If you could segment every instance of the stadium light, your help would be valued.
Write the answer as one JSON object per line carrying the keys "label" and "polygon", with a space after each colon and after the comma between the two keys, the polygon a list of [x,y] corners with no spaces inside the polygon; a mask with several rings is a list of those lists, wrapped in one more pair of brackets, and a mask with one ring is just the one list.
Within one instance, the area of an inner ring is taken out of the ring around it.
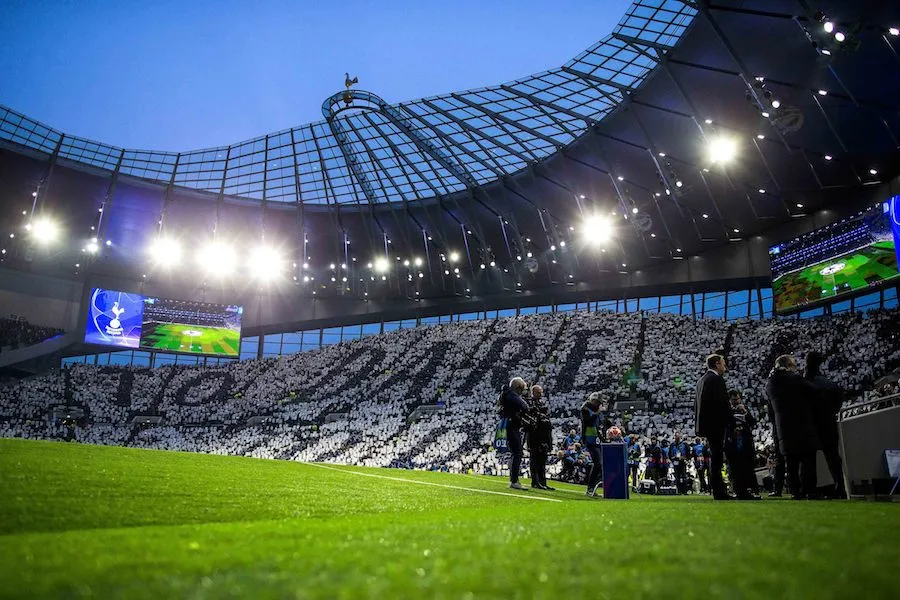
{"label": "stadium light", "polygon": [[378,257],[374,262],[374,267],[377,273],[385,273],[390,269],[390,264],[386,257]]}
{"label": "stadium light", "polygon": [[423,263],[422,259],[418,257],[417,256],[414,260],[414,265],[417,267],[421,267]]}
{"label": "stadium light", "polygon": [[94,239],[90,240],[85,248],[88,253],[94,254],[98,252],[99,248],[98,242],[95,237]]}
{"label": "stadium light", "polygon": [[37,219],[26,227],[31,233],[32,237],[39,243],[46,244],[55,241],[59,234],[59,228],[57,224],[46,217],[42,217]]}
{"label": "stadium light", "polygon": [[459,261],[460,257],[459,253],[455,251],[451,251],[449,255],[449,259],[451,263],[455,263]]}
{"label": "stadium light", "polygon": [[731,138],[723,136],[718,136],[710,141],[708,148],[709,158],[713,163],[720,163],[725,164],[733,160],[737,153],[737,144],[735,140]]}
{"label": "stadium light", "polygon": [[581,228],[581,234],[585,242],[592,245],[597,245],[604,244],[612,238],[614,230],[612,222],[608,217],[600,215],[597,215],[587,218]]}
{"label": "stadium light", "polygon": [[199,267],[209,274],[216,277],[222,277],[230,274],[234,269],[235,258],[233,250],[230,246],[220,242],[211,242],[200,250],[196,257]]}
{"label": "stadium light", "polygon": [[282,274],[283,263],[283,259],[279,252],[273,247],[262,245],[255,248],[251,253],[248,265],[251,271],[256,278],[262,281],[270,281],[276,279]]}
{"label": "stadium light", "polygon": [[823,25],[823,28],[826,33],[832,33],[834,30],[834,23],[830,21],[826,21]]}
{"label": "stadium light", "polygon": [[896,27],[892,27],[888,30],[891,36],[900,36],[900,30]]}
{"label": "stadium light", "polygon": [[175,265],[179,263],[181,258],[181,248],[177,241],[171,238],[163,237],[158,237],[151,245],[149,249],[150,258],[157,265],[166,267]]}

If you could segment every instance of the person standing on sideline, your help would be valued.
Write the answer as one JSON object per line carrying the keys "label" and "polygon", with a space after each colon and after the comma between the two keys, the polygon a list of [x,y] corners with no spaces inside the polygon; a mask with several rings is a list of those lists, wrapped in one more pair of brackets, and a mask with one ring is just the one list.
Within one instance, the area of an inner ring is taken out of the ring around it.
{"label": "person standing on sideline", "polygon": [[543,397],[543,388],[539,385],[533,385],[531,389],[530,412],[533,418],[533,422],[527,429],[527,441],[530,457],[531,487],[551,491],[555,489],[548,486],[546,480],[546,470],[547,458],[552,446],[552,425],[549,419],[549,407]]}
{"label": "person standing on sideline", "polygon": [[818,351],[810,351],[806,357],[805,379],[811,383],[818,393],[818,397],[812,406],[814,423],[819,443],[821,447],[834,483],[834,488],[829,496],[837,498],[845,498],[846,494],[842,464],[839,448],[839,437],[837,421],[837,416],[843,402],[843,392],[839,386],[831,380],[821,374],[821,368],[826,358]]}
{"label": "person standing on sideline", "polygon": [[593,392],[582,406],[580,412],[582,431],[581,438],[591,457],[591,468],[588,476],[586,496],[594,496],[602,474],[602,468],[600,446],[602,440],[601,433],[603,424],[601,423],[603,398],[599,392]]}
{"label": "person standing on sideline", "polygon": [[818,446],[812,411],[812,404],[817,396],[817,390],[797,372],[796,359],[790,355],[781,355],[777,359],[766,385],[766,391],[774,416],[774,429],[778,436],[776,442],[785,458],[787,476],[793,500],[815,498],[817,485],[816,466],[816,453]]}
{"label": "person standing on sideline", "polygon": [[519,478],[523,456],[522,425],[521,415],[528,410],[528,406],[521,396],[527,387],[525,381],[520,377],[515,377],[510,382],[508,387],[504,389],[500,400],[502,417],[507,418],[507,437],[510,456],[509,470],[510,488],[520,490],[528,489],[519,483]]}
{"label": "person standing on sideline", "polygon": [[631,477],[632,487],[633,490],[637,491],[639,486],[638,473],[642,450],[636,435],[631,435],[627,444],[628,460],[629,473]]}
{"label": "person standing on sideline", "polygon": [[707,475],[708,469],[708,449],[706,445],[700,437],[695,437],[693,446],[691,448],[691,452],[693,457],[694,465],[699,484],[699,492],[702,494],[709,492],[709,487]]}
{"label": "person standing on sideline", "polygon": [[724,357],[718,354],[712,354],[706,358],[707,371],[699,380],[696,387],[695,414],[695,429],[697,434],[707,439],[710,453],[709,478],[713,498],[717,500],[732,500],[736,498],[728,493],[722,474],[724,462],[724,441],[726,430],[731,420],[732,415],[727,388],[723,375],[726,371],[726,363]]}

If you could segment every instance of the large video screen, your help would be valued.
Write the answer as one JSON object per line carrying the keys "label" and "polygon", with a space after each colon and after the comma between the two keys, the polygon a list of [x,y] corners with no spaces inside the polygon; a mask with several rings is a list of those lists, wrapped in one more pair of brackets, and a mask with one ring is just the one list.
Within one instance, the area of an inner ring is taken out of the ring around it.
{"label": "large video screen", "polygon": [[832,300],[836,297],[879,287],[900,277],[898,266],[898,240],[900,236],[900,195],[861,213],[782,244],[771,247],[769,251],[773,282],[773,295],[776,313],[783,314]]}
{"label": "large video screen", "polygon": [[143,320],[143,297],[139,295],[98,288],[93,288],[90,298],[84,339],[85,343],[115,346],[126,348],[138,348]]}
{"label": "large video screen", "polygon": [[140,342],[141,349],[232,357],[239,357],[242,309],[240,306],[215,304],[150,297],[145,297],[143,301],[143,318]]}
{"label": "large video screen", "polygon": [[242,307],[237,306],[149,297],[118,291],[95,288],[91,293],[84,339],[85,343],[148,350],[230,357],[239,357],[240,350]]}

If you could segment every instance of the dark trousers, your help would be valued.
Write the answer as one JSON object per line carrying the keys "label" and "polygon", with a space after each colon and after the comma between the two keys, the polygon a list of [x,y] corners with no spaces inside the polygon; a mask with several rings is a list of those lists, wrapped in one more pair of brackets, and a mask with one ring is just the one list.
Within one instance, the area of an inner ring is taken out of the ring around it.
{"label": "dark trousers", "polygon": [[601,478],[602,474],[602,458],[599,446],[588,446],[587,448],[592,460],[591,469],[588,478],[588,490],[592,490],[597,485]]}
{"label": "dark trousers", "polygon": [[832,420],[826,423],[819,424],[817,428],[817,434],[822,446],[823,453],[827,463],[829,471],[835,485],[835,491],[842,494],[844,493],[844,481],[842,461],[839,449],[839,435],[836,421]]}
{"label": "dark trousers", "polygon": [[529,449],[530,453],[530,472],[532,481],[532,485],[539,485],[546,486],[546,472],[547,454],[537,449]]}
{"label": "dark trousers", "polygon": [[701,494],[709,491],[708,473],[708,469],[704,464],[696,469]]}
{"label": "dark trousers", "polygon": [[814,450],[809,452],[786,454],[785,459],[788,480],[792,496],[804,498],[815,494],[817,485],[816,462],[816,454]]}
{"label": "dark trousers", "polygon": [[775,470],[773,480],[773,485],[774,493],[778,495],[782,495],[785,481],[785,458],[778,447],[776,442],[775,449]]}
{"label": "dark trousers", "polygon": [[511,454],[509,464],[509,473],[510,483],[517,483],[519,478],[523,456],[523,444],[521,431],[516,429],[508,429],[508,446]]}
{"label": "dark trousers", "polygon": [[732,486],[735,493],[740,496],[756,491],[757,487],[755,471],[753,464],[754,456],[744,453],[735,451],[728,454],[728,459]]}
{"label": "dark trousers", "polygon": [[630,477],[631,476],[632,487],[637,488],[639,483],[638,480],[638,470],[639,464],[629,464]]}
{"label": "dark trousers", "polygon": [[677,491],[680,493],[687,493],[687,464],[683,461],[673,462],[673,469]]}
{"label": "dark trousers", "polygon": [[574,463],[564,459],[562,461],[562,467],[560,475],[560,479],[564,480],[573,478],[574,472]]}
{"label": "dark trousers", "polygon": [[728,495],[724,480],[722,476],[722,471],[724,464],[724,433],[722,434],[709,437],[708,441],[710,456],[710,467],[709,480],[711,491],[714,497],[720,497]]}

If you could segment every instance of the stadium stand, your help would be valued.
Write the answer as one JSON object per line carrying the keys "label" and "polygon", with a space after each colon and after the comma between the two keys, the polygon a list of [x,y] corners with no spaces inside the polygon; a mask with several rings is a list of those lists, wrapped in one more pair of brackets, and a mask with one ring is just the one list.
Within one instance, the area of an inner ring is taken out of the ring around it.
{"label": "stadium stand", "polygon": [[64,333],[61,329],[36,325],[20,318],[0,318],[0,352],[32,345]]}
{"label": "stadium stand", "polygon": [[[74,365],[0,388],[0,436],[45,439],[73,439],[79,442],[305,461],[319,461],[372,466],[441,469],[457,472],[500,473],[507,467],[489,448],[496,422],[496,394],[513,374],[541,383],[548,393],[555,440],[577,426],[576,409],[591,391],[604,391],[613,399],[641,398],[648,401],[648,409],[612,413],[612,419],[645,442],[652,435],[669,440],[676,430],[692,438],[694,384],[703,370],[703,357],[714,350],[724,352],[729,361],[728,385],[743,392],[745,402],[759,422],[753,434],[762,457],[771,445],[771,430],[764,405],[765,379],[777,354],[821,350],[830,357],[826,372],[846,389],[848,405],[891,392],[890,386],[871,392],[874,383],[900,364],[900,311],[891,309],[802,320],[745,320],[733,322],[660,314],[589,312],[527,315],[487,321],[471,321],[400,330],[275,359],[248,360],[215,367],[169,366],[150,368]],[[84,416],[65,420],[59,414],[80,409]],[[562,467],[562,460],[549,468],[555,476]],[[160,423],[144,423],[151,416]]]}

